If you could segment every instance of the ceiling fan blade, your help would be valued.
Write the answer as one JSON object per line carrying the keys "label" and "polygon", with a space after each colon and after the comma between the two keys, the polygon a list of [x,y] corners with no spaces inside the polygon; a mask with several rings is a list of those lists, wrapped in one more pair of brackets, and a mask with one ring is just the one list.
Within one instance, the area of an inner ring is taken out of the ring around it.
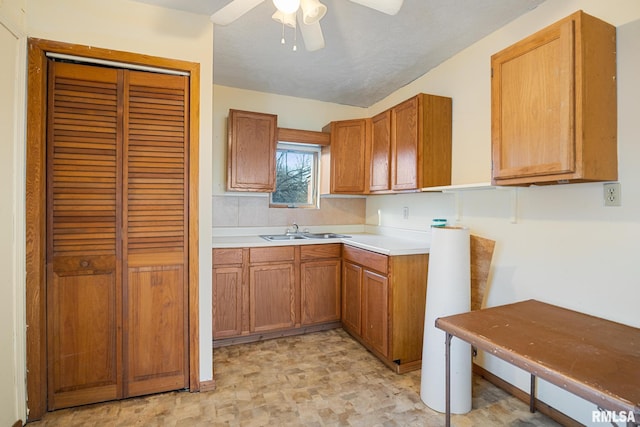
{"label": "ceiling fan blade", "polygon": [[389,15],[396,15],[402,6],[404,0],[350,0],[353,2],[376,10]]}
{"label": "ceiling fan blade", "polygon": [[211,21],[215,24],[224,26],[234,21],[264,1],[265,0],[233,0],[218,11],[211,15]]}
{"label": "ceiling fan blade", "polygon": [[297,16],[297,20],[304,43],[307,51],[315,51],[321,49],[325,47],[325,43],[321,27],[319,21],[311,24],[305,24],[303,21],[302,11],[298,10]]}

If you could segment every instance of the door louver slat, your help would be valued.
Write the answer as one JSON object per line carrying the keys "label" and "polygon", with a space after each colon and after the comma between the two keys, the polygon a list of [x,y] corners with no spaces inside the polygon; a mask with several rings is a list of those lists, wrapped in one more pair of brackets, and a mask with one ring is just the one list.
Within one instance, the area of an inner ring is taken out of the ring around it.
{"label": "door louver slat", "polygon": [[[53,121],[51,130],[50,167],[53,176],[50,180],[52,200],[52,240],[54,256],[97,255],[115,255],[116,249],[117,121],[117,84],[85,81],[61,77],[55,80],[53,91]],[[92,218],[92,222],[86,222],[86,218]]]}
{"label": "door louver slat", "polygon": [[140,253],[164,251],[184,251],[186,224],[186,174],[185,164],[186,141],[185,92],[184,87],[168,88],[130,84],[129,95],[127,130],[127,180],[128,184],[127,203],[127,248],[130,253]]}

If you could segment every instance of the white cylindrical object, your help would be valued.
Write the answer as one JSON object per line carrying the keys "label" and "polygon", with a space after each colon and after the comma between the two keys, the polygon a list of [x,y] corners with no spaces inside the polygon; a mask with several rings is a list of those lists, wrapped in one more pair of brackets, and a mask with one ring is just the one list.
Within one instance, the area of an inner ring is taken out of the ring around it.
{"label": "white cylindrical object", "polygon": [[[421,399],[429,407],[440,412],[445,412],[446,407],[445,394],[445,332],[435,327],[436,318],[470,311],[470,236],[468,228],[454,227],[433,227],[432,234],[428,273],[421,378]],[[451,412],[458,415],[471,411],[472,403],[471,349],[469,344],[454,338],[451,343]]]}

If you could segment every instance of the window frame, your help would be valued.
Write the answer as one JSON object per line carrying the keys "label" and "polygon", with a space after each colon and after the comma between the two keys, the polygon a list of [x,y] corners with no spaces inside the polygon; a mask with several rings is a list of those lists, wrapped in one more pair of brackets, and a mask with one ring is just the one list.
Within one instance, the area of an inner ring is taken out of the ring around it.
{"label": "window frame", "polygon": [[[281,203],[272,201],[275,191],[269,194],[269,208],[283,208],[316,209],[320,209],[320,175],[321,167],[322,145],[303,142],[277,141],[276,156],[278,155],[278,151],[287,150],[309,153],[314,155],[313,170],[311,175],[313,180],[312,191],[313,203]],[[277,178],[277,171],[276,174],[276,190],[278,185]]]}

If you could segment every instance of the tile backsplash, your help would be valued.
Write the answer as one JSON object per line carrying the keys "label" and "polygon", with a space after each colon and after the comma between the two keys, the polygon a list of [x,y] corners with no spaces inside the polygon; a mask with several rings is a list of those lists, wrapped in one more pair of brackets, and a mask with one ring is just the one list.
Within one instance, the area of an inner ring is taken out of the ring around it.
{"label": "tile backsplash", "polygon": [[282,208],[269,208],[269,197],[263,195],[253,196],[219,195],[221,196],[213,196],[213,227],[246,227],[287,226],[295,222],[302,226],[323,225],[334,225],[365,224],[366,198],[320,197],[320,209]]}

